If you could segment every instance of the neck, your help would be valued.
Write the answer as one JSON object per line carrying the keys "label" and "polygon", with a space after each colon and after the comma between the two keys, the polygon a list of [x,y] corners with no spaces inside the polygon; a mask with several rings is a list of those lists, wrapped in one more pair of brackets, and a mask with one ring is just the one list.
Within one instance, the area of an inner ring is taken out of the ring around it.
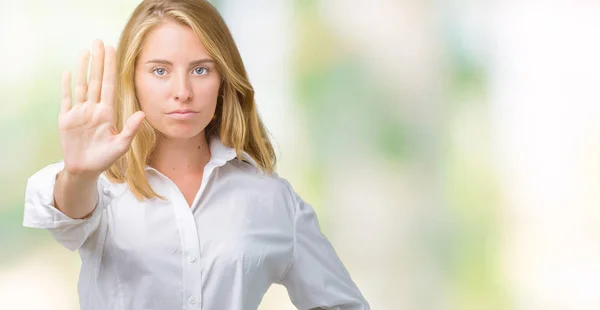
{"label": "neck", "polygon": [[209,162],[211,155],[210,148],[203,131],[200,134],[190,139],[175,140],[162,137],[159,138],[151,159],[149,165],[166,175],[175,175],[203,173],[205,165]]}

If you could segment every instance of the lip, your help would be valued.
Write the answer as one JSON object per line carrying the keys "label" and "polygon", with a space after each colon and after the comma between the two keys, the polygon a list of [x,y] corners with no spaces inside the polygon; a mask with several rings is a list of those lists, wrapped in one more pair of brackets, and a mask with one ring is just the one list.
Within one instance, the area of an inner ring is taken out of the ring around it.
{"label": "lip", "polygon": [[194,117],[197,113],[197,112],[190,110],[178,110],[174,111],[167,113],[167,116],[172,117],[170,118],[181,120],[190,119]]}

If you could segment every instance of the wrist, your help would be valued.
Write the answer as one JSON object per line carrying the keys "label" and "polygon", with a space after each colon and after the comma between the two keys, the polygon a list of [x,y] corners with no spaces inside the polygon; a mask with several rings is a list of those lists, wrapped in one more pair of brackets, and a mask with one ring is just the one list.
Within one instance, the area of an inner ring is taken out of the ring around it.
{"label": "wrist", "polygon": [[66,168],[59,172],[57,179],[59,178],[65,180],[63,181],[72,182],[84,182],[97,180],[101,173],[89,171],[70,171],[70,170]]}

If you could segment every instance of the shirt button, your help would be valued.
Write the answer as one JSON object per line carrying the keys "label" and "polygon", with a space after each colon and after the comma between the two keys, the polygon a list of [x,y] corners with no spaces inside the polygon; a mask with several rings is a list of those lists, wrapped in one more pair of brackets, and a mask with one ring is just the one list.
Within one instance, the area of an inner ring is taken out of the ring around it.
{"label": "shirt button", "polygon": [[189,255],[188,257],[188,261],[191,263],[194,263],[196,260],[197,259],[193,256]]}
{"label": "shirt button", "polygon": [[188,301],[189,303],[189,304],[193,305],[197,303],[197,299],[193,296],[191,297],[190,297]]}
{"label": "shirt button", "polygon": [[108,187],[104,187],[103,189],[103,193],[106,195],[109,195],[110,193],[110,189],[109,191]]}

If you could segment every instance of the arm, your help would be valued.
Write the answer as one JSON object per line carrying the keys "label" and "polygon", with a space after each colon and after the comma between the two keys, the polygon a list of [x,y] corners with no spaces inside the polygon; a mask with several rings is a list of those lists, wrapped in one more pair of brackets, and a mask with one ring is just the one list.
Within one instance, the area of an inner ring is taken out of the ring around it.
{"label": "arm", "polygon": [[91,214],[97,204],[99,197],[97,187],[99,175],[74,175],[63,169],[62,171],[58,173],[54,189],[54,206],[61,211],[67,216],[74,219],[81,219],[86,217]]}
{"label": "arm", "polygon": [[[92,205],[92,211],[86,218],[82,219],[73,218],[64,213],[59,209],[55,205],[56,178],[58,173],[64,169],[64,162],[59,162],[47,166],[37,172],[28,179],[26,188],[23,225],[27,227],[47,229],[57,241],[67,248],[74,251],[80,248],[88,238],[92,234],[97,230],[102,217],[102,211],[109,202],[112,197],[110,191],[101,195],[100,189],[102,181],[97,182],[91,190],[97,198]],[[73,209],[79,209],[76,201],[73,201]]]}
{"label": "arm", "polygon": [[86,49],[82,54],[79,61],[74,97],[71,91],[71,75],[68,70],[63,74],[61,87],[62,91],[61,104],[58,120],[60,139],[64,162],[48,166],[34,175],[28,180],[25,198],[25,210],[23,224],[28,227],[47,228],[60,243],[72,250],[78,249],[96,229],[100,220],[101,210],[107,204],[105,197],[111,191],[107,188],[103,196],[99,195],[99,176],[120,158],[130,149],[132,141],[144,117],[144,112],[138,111],[129,116],[120,133],[116,125],[114,105],[114,94],[116,74],[116,55],[113,47],[104,47],[104,43],[98,40],[94,42],[89,83],[87,77],[90,54]]}
{"label": "arm", "polygon": [[298,309],[306,310],[311,309],[360,310],[367,310],[371,308],[351,278],[350,275],[337,255],[332,245],[322,233],[319,226],[317,217],[312,207],[295,194],[295,234],[294,257],[291,265],[281,281],[286,288],[291,300]]}

